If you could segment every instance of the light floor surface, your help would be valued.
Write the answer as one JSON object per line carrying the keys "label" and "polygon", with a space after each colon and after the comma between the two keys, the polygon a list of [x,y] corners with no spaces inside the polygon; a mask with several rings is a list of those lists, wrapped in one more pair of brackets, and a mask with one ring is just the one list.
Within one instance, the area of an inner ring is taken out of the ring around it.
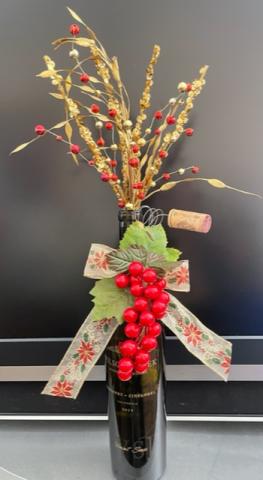
{"label": "light floor surface", "polygon": [[[0,425],[0,480],[108,480],[113,479],[111,471],[108,444],[107,422],[53,422],[15,421],[11,422],[3,421]],[[263,423],[216,423],[168,422],[168,465],[163,480],[263,480]]]}

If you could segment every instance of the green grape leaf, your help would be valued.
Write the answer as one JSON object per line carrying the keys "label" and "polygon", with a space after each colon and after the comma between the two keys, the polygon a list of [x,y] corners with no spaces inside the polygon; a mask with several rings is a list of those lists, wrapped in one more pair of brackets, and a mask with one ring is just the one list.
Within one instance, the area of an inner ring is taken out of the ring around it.
{"label": "green grape leaf", "polygon": [[168,262],[176,262],[179,258],[182,252],[181,252],[177,249],[169,247],[168,246],[165,250],[165,257]]}
{"label": "green grape leaf", "polygon": [[92,316],[95,321],[100,320],[104,318],[110,318],[115,317],[118,322],[122,324],[122,316],[123,310],[127,307],[132,305],[133,301],[132,297],[129,292],[125,289],[120,289],[116,286],[113,278],[107,278],[100,280],[96,281],[95,285],[89,293],[94,297],[93,299],[94,307],[92,311]]}

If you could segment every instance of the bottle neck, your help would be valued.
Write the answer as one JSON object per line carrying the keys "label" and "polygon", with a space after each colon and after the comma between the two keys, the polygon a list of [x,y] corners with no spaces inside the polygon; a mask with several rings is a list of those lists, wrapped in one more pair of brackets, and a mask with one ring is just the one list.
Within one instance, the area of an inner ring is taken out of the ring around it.
{"label": "bottle neck", "polygon": [[118,220],[119,218],[119,234],[120,240],[122,239],[125,232],[128,227],[134,222],[140,220],[140,210],[127,210],[123,209],[119,211]]}

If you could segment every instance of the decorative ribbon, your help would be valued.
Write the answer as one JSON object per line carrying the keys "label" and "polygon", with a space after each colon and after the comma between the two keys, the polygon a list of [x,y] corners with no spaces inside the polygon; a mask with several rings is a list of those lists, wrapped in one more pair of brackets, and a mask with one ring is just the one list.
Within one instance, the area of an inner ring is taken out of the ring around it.
{"label": "decorative ribbon", "polygon": [[[92,320],[92,310],[77,333],[67,351],[42,392],[43,394],[71,398],[76,398],[87,377],[106,347],[118,326],[118,322],[113,318],[96,321]],[[201,321],[174,297],[170,295],[170,301],[167,313],[161,320],[177,337],[192,354],[225,380],[227,380],[231,362],[232,344],[216,334],[203,325]],[[96,279],[109,278],[116,276],[116,272],[109,268],[107,257],[114,249],[104,245],[92,244],[84,272],[85,276]],[[190,288],[189,277],[189,266],[187,260],[174,262],[173,268],[166,272],[167,290],[189,292]]]}

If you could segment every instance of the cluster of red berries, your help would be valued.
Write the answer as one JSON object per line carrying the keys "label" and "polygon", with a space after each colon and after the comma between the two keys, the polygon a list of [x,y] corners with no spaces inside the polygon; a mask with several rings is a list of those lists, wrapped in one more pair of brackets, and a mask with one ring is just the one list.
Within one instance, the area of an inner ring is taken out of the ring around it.
{"label": "cluster of red berries", "polygon": [[118,368],[117,375],[120,380],[127,381],[132,378],[133,373],[142,374],[148,371],[150,360],[150,352],[157,347],[157,342],[156,338],[161,334],[162,329],[160,324],[157,320],[161,319],[165,315],[168,303],[170,298],[168,293],[163,290],[166,286],[166,282],[164,278],[158,277],[156,271],[152,268],[144,268],[141,262],[134,261],[129,264],[128,273],[120,273],[115,278],[115,282],[118,287],[123,289],[128,287],[131,294],[134,298],[134,302],[133,306],[126,308],[123,313],[123,319],[125,323],[124,332],[128,339],[120,343],[119,350],[121,357],[118,363]]}

